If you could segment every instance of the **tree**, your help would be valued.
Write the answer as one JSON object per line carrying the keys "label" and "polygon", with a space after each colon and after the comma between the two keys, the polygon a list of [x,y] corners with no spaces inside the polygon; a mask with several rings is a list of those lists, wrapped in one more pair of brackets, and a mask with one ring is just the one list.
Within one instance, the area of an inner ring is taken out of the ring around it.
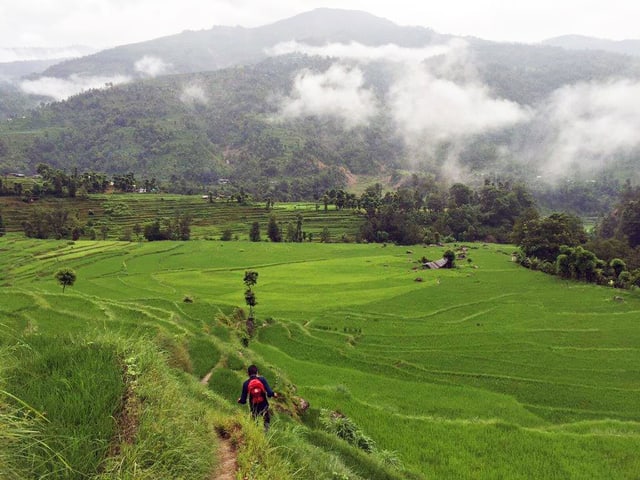
{"label": "tree", "polygon": [[543,260],[554,262],[560,251],[560,247],[564,245],[570,247],[578,246],[586,241],[586,236],[581,219],[575,216],[564,213],[555,213],[550,216],[538,219],[535,218],[523,224],[523,236],[520,245],[527,257],[535,257]]}
{"label": "tree", "polygon": [[267,229],[267,234],[269,238],[272,242],[282,242],[281,232],[279,227],[277,223],[276,216],[271,214],[268,224]]}
{"label": "tree", "polygon": [[633,248],[640,245],[640,195],[638,195],[638,199],[626,202],[622,211],[620,223],[620,231],[627,237],[629,245]]}
{"label": "tree", "polygon": [[627,269],[626,263],[622,260],[618,258],[613,258],[609,264],[610,267],[613,271],[616,278],[619,277],[621,273]]}
{"label": "tree", "polygon": [[183,241],[186,241],[190,239],[190,225],[193,218],[188,214],[183,215],[178,215],[175,220],[173,231],[174,230],[172,237],[177,238]]}
{"label": "tree", "polygon": [[469,186],[459,183],[455,183],[450,187],[449,192],[449,199],[450,207],[460,207],[464,205],[468,205],[472,203],[473,199],[473,192]]}
{"label": "tree", "polygon": [[64,293],[66,286],[71,286],[75,283],[76,279],[76,273],[72,269],[68,268],[64,268],[59,270],[55,273],[55,277],[58,282],[63,288],[63,293]]}
{"label": "tree", "polygon": [[23,223],[23,229],[26,237],[32,238],[45,239],[49,238],[51,232],[50,221],[50,211],[36,206],[29,214],[27,218]]}
{"label": "tree", "polygon": [[296,216],[295,238],[294,241],[297,242],[303,242],[304,238],[303,230],[302,229],[303,217],[301,213],[298,213]]}
{"label": "tree", "polygon": [[115,189],[124,192],[133,192],[136,187],[136,182],[135,178],[134,173],[130,172],[124,175],[114,175],[113,180],[113,185]]}
{"label": "tree", "polygon": [[143,227],[139,224],[141,223],[136,222],[133,227],[132,230],[132,231],[136,236],[139,240],[143,231]]}
{"label": "tree", "polygon": [[250,336],[253,332],[254,320],[254,308],[257,304],[256,294],[253,292],[253,288],[257,283],[258,276],[258,272],[251,270],[248,271],[245,271],[243,282],[246,288],[244,295],[246,304],[249,306],[249,316],[247,320],[247,329]]}
{"label": "tree", "polygon": [[224,229],[220,238],[221,241],[228,241],[232,240],[233,236],[233,231],[229,228],[225,228],[227,229]]}
{"label": "tree", "polygon": [[324,226],[320,234],[320,241],[323,243],[330,243],[331,239],[330,229],[326,226]]}
{"label": "tree", "polygon": [[259,242],[261,241],[260,228],[259,222],[255,221],[256,222],[253,222],[249,233],[249,237],[250,241],[255,242]]}
{"label": "tree", "polygon": [[447,259],[446,268],[454,268],[455,266],[455,260],[456,256],[454,251],[450,250],[444,251],[443,258]]}

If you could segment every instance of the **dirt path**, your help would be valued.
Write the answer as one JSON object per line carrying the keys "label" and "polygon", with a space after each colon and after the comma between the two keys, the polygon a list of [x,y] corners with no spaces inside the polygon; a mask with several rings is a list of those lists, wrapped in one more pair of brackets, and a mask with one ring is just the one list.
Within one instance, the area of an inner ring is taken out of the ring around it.
{"label": "dirt path", "polygon": [[[232,444],[230,439],[219,436],[218,449],[218,462],[217,467],[210,477],[210,480],[235,480],[237,468],[237,457],[236,452]],[[200,380],[200,384],[208,384],[213,372],[213,369]]]}
{"label": "dirt path", "polygon": [[217,468],[210,478],[213,480],[235,480],[236,477],[237,463],[236,453],[229,439],[219,438],[218,457],[219,462]]}
{"label": "dirt path", "polygon": [[201,380],[200,383],[205,385],[208,384],[213,372],[213,370],[212,370],[206,374]]}

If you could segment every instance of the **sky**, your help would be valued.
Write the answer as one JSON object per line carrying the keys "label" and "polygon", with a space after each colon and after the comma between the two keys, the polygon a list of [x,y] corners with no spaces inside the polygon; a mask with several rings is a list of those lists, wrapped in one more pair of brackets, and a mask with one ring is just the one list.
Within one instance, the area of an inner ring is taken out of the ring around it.
{"label": "sky", "polygon": [[189,30],[208,29],[216,25],[254,27],[263,25],[320,7],[340,8],[366,11],[401,25],[417,25],[431,28],[440,33],[475,36],[489,40],[533,43],[556,36],[567,34],[577,34],[616,40],[640,38],[640,2],[633,0],[406,0],[338,0],[334,1],[304,0],[0,0],[0,48],[21,47],[63,47],[73,45],[84,45],[97,48],[103,48],[148,40]]}

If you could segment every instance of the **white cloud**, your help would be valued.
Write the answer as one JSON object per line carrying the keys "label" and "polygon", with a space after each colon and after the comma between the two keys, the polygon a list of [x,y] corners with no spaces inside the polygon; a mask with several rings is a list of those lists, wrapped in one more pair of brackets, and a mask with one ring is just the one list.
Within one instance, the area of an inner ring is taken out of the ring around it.
{"label": "white cloud", "polygon": [[25,80],[20,83],[20,87],[25,93],[49,97],[59,101],[88,90],[106,88],[112,85],[121,84],[130,81],[129,77],[121,75],[113,76],[102,76],[84,77],[74,74],[67,78],[45,77],[41,77],[35,80]]}
{"label": "white cloud", "polygon": [[311,115],[321,116],[326,115],[341,119],[348,129],[366,123],[377,111],[376,101],[372,92],[364,87],[364,79],[362,71],[358,68],[350,68],[339,64],[335,64],[326,71],[321,73],[314,73],[308,70],[304,70],[298,73],[294,81],[291,94],[282,101],[280,112],[282,116],[289,118]]}
{"label": "white cloud", "polygon": [[200,104],[204,105],[208,104],[209,99],[203,87],[199,85],[191,84],[183,87],[180,97],[180,100],[184,103],[189,105],[193,105]]}
{"label": "white cloud", "polygon": [[294,41],[282,42],[267,50],[267,54],[276,56],[294,53],[302,53],[308,55],[324,56],[357,61],[363,63],[381,60],[402,63],[414,63],[437,56],[450,54],[454,49],[466,48],[466,42],[458,39],[446,44],[426,46],[421,48],[406,48],[394,44],[372,47],[357,42],[343,43],[332,43],[321,46],[314,46]]}
{"label": "white cloud", "polygon": [[457,83],[448,79],[435,77],[424,66],[406,70],[405,75],[392,86],[388,95],[391,111],[399,129],[408,144],[427,144],[433,146],[440,142],[460,141],[464,138],[502,128],[527,120],[529,114],[527,110],[514,102],[492,97],[488,88],[480,83]]}
{"label": "white cloud", "polygon": [[[292,42],[277,45],[269,52],[274,55],[297,52],[313,55],[322,55],[364,64],[382,60],[395,64],[395,77],[389,91],[385,92],[392,117],[395,121],[399,131],[409,146],[420,145],[432,151],[440,142],[462,142],[466,138],[524,121],[530,116],[528,110],[514,102],[492,97],[490,90],[475,79],[475,72],[467,56],[468,44],[458,39],[445,44],[416,48],[406,48],[395,45],[372,47],[356,43],[313,46]],[[364,109],[368,115],[362,116],[363,110],[352,105],[371,106],[372,93],[363,89],[363,75],[359,68],[353,69],[350,76],[344,75],[345,69],[336,65],[323,76],[314,76],[307,73],[297,76],[294,87],[296,101],[286,105],[286,112],[291,116],[314,113],[321,110],[326,114],[333,114],[345,119],[352,115],[351,124],[358,124],[376,113],[372,108]],[[327,82],[333,91],[339,91],[361,101],[356,102],[330,95],[323,87],[330,72],[333,77]],[[315,104],[322,105],[322,109],[308,107]]]}
{"label": "white cloud", "polygon": [[640,82],[624,79],[601,83],[581,83],[563,87],[551,95],[545,108],[540,111],[538,122],[547,125],[547,133],[546,151],[540,153],[545,170],[552,174],[563,174],[574,168],[598,169],[615,156],[640,147]]}
{"label": "white cloud", "polygon": [[169,73],[172,67],[171,64],[164,62],[161,58],[149,55],[146,55],[134,63],[135,72],[136,71],[146,76],[153,77]]}

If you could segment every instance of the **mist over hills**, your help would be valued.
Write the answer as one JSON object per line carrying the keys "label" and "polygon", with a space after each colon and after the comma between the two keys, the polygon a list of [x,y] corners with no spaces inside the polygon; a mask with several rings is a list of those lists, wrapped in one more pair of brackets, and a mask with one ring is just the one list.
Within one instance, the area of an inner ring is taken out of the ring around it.
{"label": "mist over hills", "polygon": [[296,181],[309,183],[291,198],[345,184],[355,175],[378,174],[402,169],[432,173],[450,181],[480,181],[488,176],[516,177],[530,182],[555,181],[568,175],[591,179],[607,174],[635,180],[640,147],[640,59],[604,51],[569,50],[555,46],[499,43],[440,34],[423,27],[402,27],[364,12],[320,9],[258,28],[218,27],[122,46],[53,65],[41,74],[22,79],[18,87],[40,101],[46,97],[57,100],[17,120],[21,107],[15,85],[1,91],[2,115],[15,119],[0,126],[0,170],[33,172],[39,162],[48,162],[59,168],[125,173],[205,183],[224,177],[245,184],[259,185],[262,191],[279,188],[291,192]]}
{"label": "mist over hills", "polygon": [[632,39],[617,41],[610,40],[577,35],[563,35],[565,36],[555,37],[541,42],[545,45],[554,46],[572,50],[597,50],[626,55],[640,56],[640,40]]}

